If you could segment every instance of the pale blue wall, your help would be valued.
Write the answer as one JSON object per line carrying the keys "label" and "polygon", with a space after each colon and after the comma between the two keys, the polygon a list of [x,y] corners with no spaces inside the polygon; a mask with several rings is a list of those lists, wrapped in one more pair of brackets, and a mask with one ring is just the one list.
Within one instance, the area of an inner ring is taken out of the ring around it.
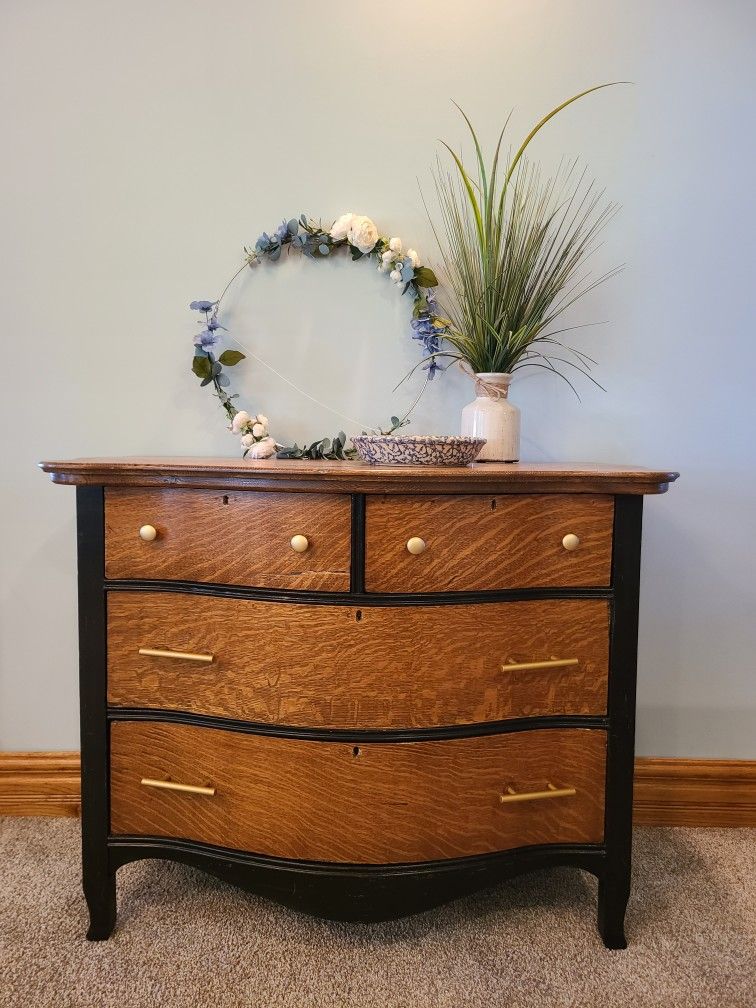
{"label": "pale blue wall", "polygon": [[[578,335],[580,345],[599,360],[604,393],[583,385],[583,402],[541,371],[518,382],[513,393],[524,414],[525,458],[615,461],[681,469],[684,476],[668,496],[647,500],[641,624],[638,748],[643,755],[753,757],[756,635],[753,547],[756,539],[754,418],[753,241],[754,4],[750,3],[506,0],[390,4],[202,2],[9,2],[0,12],[0,113],[5,150],[2,169],[3,317],[2,675],[0,749],[65,748],[77,746],[73,492],[49,485],[33,466],[40,457],[142,453],[235,453],[216,406],[188,373],[189,298],[213,296],[237,264],[241,244],[300,210],[330,219],[346,210],[365,212],[433,259],[433,244],[416,183],[427,189],[438,136],[461,142],[464,132],[449,99],[462,103],[489,143],[510,107],[516,136],[559,100],[593,83],[622,78],[635,85],[595,95],[557,121],[533,151],[553,166],[561,154],[581,154],[623,212],[608,232],[596,268],[627,262],[626,272],[599,292],[574,321],[612,321]],[[405,335],[406,308],[370,270],[345,263],[290,265],[245,286],[234,310],[235,332],[317,397],[373,423],[402,404],[389,391],[416,353]],[[249,365],[240,382],[244,398],[270,415],[280,437],[324,434],[333,421]],[[417,417],[416,430],[454,430],[469,387],[457,374],[440,382]]]}

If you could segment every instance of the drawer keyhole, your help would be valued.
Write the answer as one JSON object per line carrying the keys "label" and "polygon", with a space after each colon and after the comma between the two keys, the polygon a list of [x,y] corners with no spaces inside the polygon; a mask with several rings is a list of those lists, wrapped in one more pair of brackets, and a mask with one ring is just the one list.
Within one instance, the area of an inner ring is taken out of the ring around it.
{"label": "drawer keyhole", "polygon": [[354,746],[352,751],[352,755],[355,757],[359,757],[361,754],[361,750],[359,746]]}

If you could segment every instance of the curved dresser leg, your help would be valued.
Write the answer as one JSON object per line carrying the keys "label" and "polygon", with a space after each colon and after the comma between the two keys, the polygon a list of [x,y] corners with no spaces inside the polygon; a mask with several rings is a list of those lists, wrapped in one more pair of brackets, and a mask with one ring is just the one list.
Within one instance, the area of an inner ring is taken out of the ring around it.
{"label": "curved dresser leg", "polygon": [[87,885],[87,881],[84,882],[84,892],[89,914],[89,926],[86,936],[90,941],[108,940],[115,926],[117,909],[116,896],[115,873],[111,873],[105,880],[99,879],[95,884]]}
{"label": "curved dresser leg", "polygon": [[627,884],[604,878],[599,881],[598,900],[598,929],[604,944],[607,948],[620,950],[627,948],[627,942],[624,931],[624,919],[629,896],[629,880]]}

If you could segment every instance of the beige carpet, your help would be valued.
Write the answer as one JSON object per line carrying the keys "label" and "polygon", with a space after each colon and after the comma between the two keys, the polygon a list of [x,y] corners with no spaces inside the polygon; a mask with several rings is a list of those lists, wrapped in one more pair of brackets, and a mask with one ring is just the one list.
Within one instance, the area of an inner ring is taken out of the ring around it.
{"label": "beige carpet", "polygon": [[0,1005],[4,1008],[281,1008],[447,1008],[632,1006],[636,1008],[752,1008],[756,1003],[756,830],[644,829],[636,830],[634,894],[628,914],[628,950],[605,951],[594,927],[595,882],[576,870],[556,869],[527,876],[433,912],[395,923],[369,926],[326,923],[294,913],[215,881],[199,872],[165,862],[141,862],[119,871],[119,920],[109,943],[85,942],[86,912],[79,890],[78,823],[72,820],[0,818]]}

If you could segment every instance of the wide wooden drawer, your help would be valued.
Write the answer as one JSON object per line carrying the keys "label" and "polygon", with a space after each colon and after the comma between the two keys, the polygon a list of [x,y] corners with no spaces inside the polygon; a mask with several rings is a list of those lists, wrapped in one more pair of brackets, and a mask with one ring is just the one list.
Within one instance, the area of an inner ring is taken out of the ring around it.
{"label": "wide wooden drawer", "polygon": [[[175,837],[285,858],[332,862],[388,864],[460,857],[536,844],[559,843],[600,843],[603,838],[606,733],[587,729],[552,729],[443,741],[358,744],[277,738],[171,723],[124,721],[111,726],[111,833]],[[144,781],[201,787],[205,793],[166,789]]]}
{"label": "wide wooden drawer", "polygon": [[[345,495],[181,489],[108,488],[105,499],[105,556],[106,576],[111,579],[168,579],[252,586],[335,591],[348,591],[350,576],[351,511],[350,498]],[[139,536],[142,526],[151,526],[158,534],[149,542]],[[293,548],[292,539],[297,536],[307,539],[306,548],[300,553]]]}
{"label": "wide wooden drawer", "polygon": [[485,722],[509,718],[555,714],[602,714],[606,713],[609,621],[608,602],[600,599],[568,599],[457,605],[366,607],[280,603],[166,592],[116,592],[108,596],[108,698],[111,705],[188,711],[251,721],[298,726],[349,728],[401,728]]}
{"label": "wide wooden drawer", "polygon": [[[608,586],[610,580],[613,516],[613,497],[602,495],[572,494],[545,494],[541,495],[518,495],[370,496],[366,510],[366,590],[373,592],[438,592],[488,590],[534,587]],[[409,547],[424,549],[414,554]]]}

